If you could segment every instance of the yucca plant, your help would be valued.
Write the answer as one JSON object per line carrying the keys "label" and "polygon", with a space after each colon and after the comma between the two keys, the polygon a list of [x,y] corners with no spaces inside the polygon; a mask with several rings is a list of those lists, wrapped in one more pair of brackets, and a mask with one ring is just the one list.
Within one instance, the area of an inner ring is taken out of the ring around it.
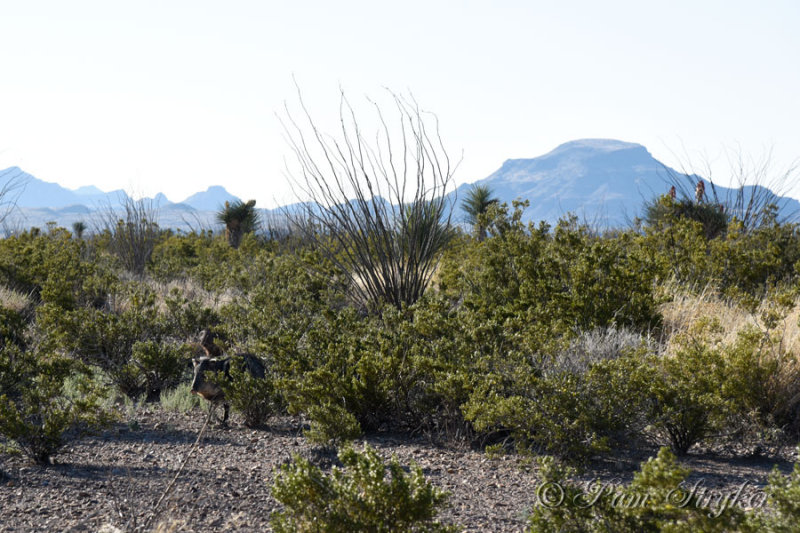
{"label": "yucca plant", "polygon": [[232,203],[226,201],[224,206],[217,215],[217,219],[225,225],[226,229],[226,237],[231,247],[238,248],[244,234],[252,232],[256,229],[259,223],[259,218],[258,213],[255,208],[256,200],[250,200],[246,203],[239,200]]}
{"label": "yucca plant", "polygon": [[473,185],[467,194],[466,198],[462,201],[461,208],[466,213],[466,222],[473,226],[476,235],[479,241],[485,240],[487,233],[485,222],[481,222],[481,216],[487,212],[490,206],[498,202],[497,198],[493,198],[493,193],[491,189],[488,185]]}
{"label": "yucca plant", "polygon": [[86,223],[82,221],[77,221],[72,224],[73,232],[77,239],[82,239],[87,227]]}

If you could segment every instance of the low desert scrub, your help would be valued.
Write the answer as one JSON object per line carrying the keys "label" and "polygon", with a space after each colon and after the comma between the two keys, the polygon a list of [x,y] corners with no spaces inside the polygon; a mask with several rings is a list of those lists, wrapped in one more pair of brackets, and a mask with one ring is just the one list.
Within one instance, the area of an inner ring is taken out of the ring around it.
{"label": "low desert scrub", "polygon": [[572,482],[575,471],[564,467],[549,457],[540,461],[540,475],[543,482],[537,494],[537,502],[528,518],[528,533],[571,532],[619,533],[649,531],[691,532],[695,531],[752,533],[797,531],[800,526],[800,463],[795,463],[794,470],[786,476],[775,467],[763,492],[749,495],[735,494],[707,494],[692,488],[687,481],[690,471],[681,465],[669,450],[662,448],[656,456],[641,464],[631,483],[622,486],[592,484],[585,488]]}
{"label": "low desert scrub", "polygon": [[456,531],[453,526],[448,527],[435,520],[437,512],[446,503],[447,494],[426,480],[420,467],[413,465],[408,473],[394,457],[387,465],[377,452],[368,446],[359,452],[348,446],[338,453],[343,467],[334,467],[330,473],[325,473],[306,459],[296,455],[293,462],[280,468],[271,492],[285,509],[272,515],[272,524],[275,532],[333,532],[344,531],[421,532]]}
{"label": "low desert scrub", "polygon": [[23,351],[13,347],[7,347],[0,352],[0,382],[3,386],[0,398],[0,434],[35,463],[43,465],[51,464],[52,459],[67,443],[108,425],[115,417],[101,405],[106,392],[91,379],[87,368],[79,362],[52,354]]}
{"label": "low desert scrub", "polygon": [[163,392],[160,397],[160,405],[166,410],[173,411],[181,413],[185,413],[201,405],[199,397],[191,393],[191,387],[189,383],[181,383],[173,389]]}

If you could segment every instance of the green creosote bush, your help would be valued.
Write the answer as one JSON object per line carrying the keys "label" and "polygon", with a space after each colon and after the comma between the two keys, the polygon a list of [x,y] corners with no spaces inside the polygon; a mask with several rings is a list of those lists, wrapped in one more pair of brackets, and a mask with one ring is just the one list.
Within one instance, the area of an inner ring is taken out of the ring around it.
{"label": "green creosote bush", "polygon": [[35,463],[45,465],[69,442],[107,426],[115,417],[101,406],[106,394],[90,376],[87,368],[74,360],[51,354],[22,351],[14,347],[7,347],[0,352],[0,384],[13,381],[14,385],[3,390],[0,396],[0,434],[11,442]]}
{"label": "green creosote bush", "polygon": [[310,421],[310,428],[304,431],[304,435],[311,443],[325,447],[334,447],[339,444],[358,438],[362,432],[361,427],[354,415],[341,405],[334,403],[327,402],[323,404],[309,406],[306,415]]}
{"label": "green creosote bush", "polygon": [[661,358],[651,367],[655,370],[649,381],[649,419],[655,432],[671,446],[676,453],[685,453],[693,444],[714,433],[730,433],[740,438],[747,437],[747,432],[768,433],[771,427],[794,434],[798,431],[800,403],[796,390],[800,384],[800,369],[794,355],[785,351],[770,329],[760,330],[755,325],[742,329],[731,343],[721,342],[722,327],[716,319],[701,320],[692,330],[676,339],[677,350],[674,356]]}
{"label": "green creosote bush", "polygon": [[783,475],[776,466],[768,479],[768,484],[764,489],[767,496],[767,508],[758,510],[748,515],[747,531],[769,533],[788,533],[800,531],[800,461],[794,463],[793,470],[787,475]]}
{"label": "green creosote bush", "polygon": [[510,375],[487,375],[464,406],[465,419],[471,421],[476,431],[487,436],[510,437],[518,453],[549,453],[577,461],[587,460],[591,456],[608,450],[608,438],[600,432],[604,429],[602,414],[594,410],[587,390],[579,377],[568,373],[561,373],[547,377],[537,377],[532,369],[520,367]]}
{"label": "green creosote bush", "polygon": [[249,428],[267,427],[270,418],[282,412],[282,400],[276,389],[273,376],[268,369],[265,378],[255,377],[241,367],[237,361],[237,357],[233,356],[230,370],[231,380],[223,379],[218,381],[224,392],[226,400],[234,411],[238,412],[243,416],[245,426]]}
{"label": "green creosote bush", "polygon": [[22,314],[14,310],[5,308],[0,303],[0,349],[11,344],[22,347],[24,344],[23,332],[26,324]]}
{"label": "green creosote bush", "polygon": [[164,303],[166,307],[165,327],[171,335],[180,339],[193,339],[202,330],[219,324],[220,318],[216,310],[188,297],[184,292],[177,288],[173,288],[165,298]]}
{"label": "green creosote bush", "polygon": [[306,414],[310,422],[309,436],[322,445],[329,440],[347,440],[365,431],[391,429],[400,431],[421,430],[440,436],[463,436],[469,433],[459,407],[468,397],[469,378],[461,356],[465,346],[458,338],[452,319],[441,315],[440,301],[430,301],[427,296],[408,309],[398,310],[388,305],[379,316],[361,317],[351,309],[325,313],[309,329],[299,344],[299,350],[289,351],[293,365],[287,378],[282,381],[290,412]]}
{"label": "green creosote bush", "polygon": [[361,531],[388,532],[433,532],[456,531],[455,526],[446,526],[435,520],[438,510],[445,504],[448,495],[428,482],[418,466],[413,464],[408,474],[394,457],[387,465],[375,450],[366,445],[361,453],[348,446],[338,453],[343,467],[333,467],[328,475],[304,458],[295,455],[293,463],[281,466],[272,489],[273,497],[283,505],[284,509],[272,515],[272,526],[276,532],[326,532]]}
{"label": "green creosote bush", "polygon": [[[179,349],[166,342],[166,321],[159,312],[154,292],[139,284],[132,283],[125,287],[126,303],[120,311],[104,310],[86,307],[65,311],[51,305],[42,305],[37,311],[37,323],[45,335],[46,346],[53,350],[64,350],[85,363],[99,367],[122,393],[134,400],[143,394],[148,395],[150,400],[157,400],[160,388],[173,385],[177,382],[183,369],[183,355]],[[136,343],[146,343],[140,345],[134,354]]]}
{"label": "green creosote bush", "polygon": [[763,296],[764,290],[776,285],[790,283],[797,273],[794,267],[800,257],[800,226],[796,223],[779,222],[773,217],[764,217],[756,227],[747,227],[733,216],[723,227],[717,205],[701,204],[698,209],[710,216],[680,216],[670,213],[676,203],[668,198],[661,198],[652,204],[667,213],[656,217],[644,229],[638,245],[652,257],[652,268],[662,279],[669,275],[685,285],[705,286],[709,282],[714,283],[720,292],[728,296],[751,295]]}
{"label": "green creosote bush", "polygon": [[133,344],[130,365],[131,373],[137,376],[140,384],[139,388],[145,392],[147,401],[157,401],[162,392],[177,385],[187,371],[187,359],[183,350],[178,346],[150,341],[139,341]]}
{"label": "green creosote bush", "polygon": [[71,310],[84,305],[101,306],[105,299],[105,288],[114,281],[115,277],[104,260],[90,250],[87,242],[72,239],[68,231],[58,228],[46,234],[30,232],[0,240],[0,281],[13,290],[26,294],[36,303],[46,303],[67,310]]}
{"label": "green creosote bush", "polygon": [[[724,382],[726,375],[726,360],[721,354],[697,338],[689,336],[682,344],[674,356],[664,356],[654,361],[646,393],[647,401],[647,417],[650,424],[649,430],[660,444],[668,444],[675,454],[683,455],[695,444],[723,428],[727,415],[731,413],[731,406],[720,393],[720,384]],[[702,330],[696,335],[703,335]]]}
{"label": "green creosote bush", "polygon": [[597,481],[584,488],[577,486],[568,479],[575,473],[548,457],[540,461],[540,474],[542,481],[537,492],[537,502],[528,519],[528,533],[607,533],[674,532],[689,533],[700,531],[710,533],[736,531],[744,522],[744,513],[738,506],[706,501],[686,483],[689,471],[678,464],[673,453],[662,447],[657,456],[643,463],[630,484],[617,487]]}
{"label": "green creosote bush", "polygon": [[698,442],[725,429],[733,418],[734,411],[729,400],[721,391],[727,378],[727,360],[712,344],[719,327],[710,321],[702,321],[692,330],[676,340],[677,349],[675,354],[655,354],[646,346],[619,357],[598,362],[587,373],[590,407],[586,411],[598,413],[597,422],[612,434],[616,431],[624,438],[649,437],[661,445],[668,445],[675,454],[682,455]]}

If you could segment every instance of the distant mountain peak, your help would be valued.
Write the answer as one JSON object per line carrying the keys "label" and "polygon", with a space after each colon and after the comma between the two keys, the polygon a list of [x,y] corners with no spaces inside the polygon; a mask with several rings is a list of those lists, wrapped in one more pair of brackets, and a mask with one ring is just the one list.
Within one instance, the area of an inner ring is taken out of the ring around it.
{"label": "distant mountain peak", "polygon": [[101,195],[105,194],[104,191],[93,185],[89,185],[87,186],[83,186],[72,190],[74,193],[82,196]]}
{"label": "distant mountain peak", "polygon": [[607,152],[630,149],[642,149],[645,147],[637,143],[626,142],[614,139],[586,138],[565,142],[554,149],[551,153],[561,152],[569,150],[586,149],[597,151]]}
{"label": "distant mountain peak", "polygon": [[201,211],[217,211],[227,202],[231,202],[239,200],[239,198],[231,194],[222,186],[216,185],[208,187],[205,191],[194,194],[182,201],[181,203],[192,207]]}
{"label": "distant mountain peak", "polygon": [[157,206],[163,206],[173,203],[168,200],[165,194],[158,192],[160,193],[157,193],[153,200]]}
{"label": "distant mountain peak", "polygon": [[[523,213],[523,222],[547,221],[552,224],[569,212],[606,227],[623,226],[641,213],[644,203],[669,190],[670,180],[684,175],[658,162],[643,145],[612,139],[593,139],[589,138],[563,143],[545,155],[529,159],[508,159],[496,172],[476,183],[489,185],[498,199],[509,204],[516,199],[530,200],[530,207]],[[800,208],[800,203],[790,198],[781,198],[781,214],[787,214]],[[463,198],[469,184],[459,188],[457,196]],[[717,189],[723,196],[730,190],[717,185]]]}

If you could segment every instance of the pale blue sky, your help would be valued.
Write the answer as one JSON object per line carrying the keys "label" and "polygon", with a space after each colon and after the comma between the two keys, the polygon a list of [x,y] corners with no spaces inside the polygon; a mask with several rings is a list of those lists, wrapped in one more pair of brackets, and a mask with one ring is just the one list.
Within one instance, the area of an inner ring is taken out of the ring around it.
{"label": "pale blue sky", "polygon": [[[800,3],[793,1],[505,1],[487,2],[271,1],[72,1],[0,0],[0,168],[17,165],[43,179],[72,187],[93,184],[107,190],[120,187],[149,195],[162,190],[174,202],[216,183],[265,207],[289,199],[282,159],[289,154],[274,113],[294,97],[292,75],[296,76],[313,115],[327,128],[335,126],[340,84],[357,103],[365,95],[381,94],[384,85],[398,91],[412,90],[421,106],[438,114],[446,146],[464,158],[456,177],[461,184],[485,177],[509,158],[537,157],[565,141],[591,136],[642,143],[662,162],[677,165],[677,159],[710,160],[720,183],[727,171],[721,149],[735,145],[756,158],[772,147],[776,172],[800,156]],[[800,183],[791,192],[800,198]]]}

